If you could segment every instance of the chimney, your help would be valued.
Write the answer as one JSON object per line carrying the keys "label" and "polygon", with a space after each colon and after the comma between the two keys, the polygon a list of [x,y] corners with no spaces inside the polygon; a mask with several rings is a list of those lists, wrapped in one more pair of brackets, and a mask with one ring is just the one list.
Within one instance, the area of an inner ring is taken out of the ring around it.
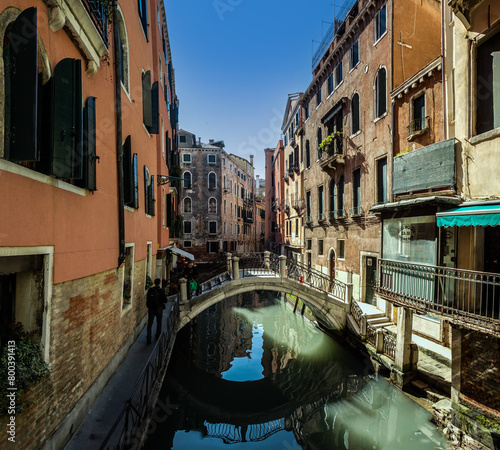
{"label": "chimney", "polygon": [[209,139],[209,143],[212,144],[214,143],[214,139]]}
{"label": "chimney", "polygon": [[253,166],[254,155],[250,155],[250,164]]}

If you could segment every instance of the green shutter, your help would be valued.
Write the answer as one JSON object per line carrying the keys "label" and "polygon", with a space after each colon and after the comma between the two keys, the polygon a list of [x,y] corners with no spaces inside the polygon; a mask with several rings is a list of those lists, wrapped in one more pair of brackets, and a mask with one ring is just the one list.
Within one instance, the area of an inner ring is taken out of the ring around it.
{"label": "green shutter", "polygon": [[84,118],[83,122],[84,126],[83,141],[83,186],[91,191],[96,191],[96,161],[98,158],[96,154],[96,126],[95,97],[89,97],[86,102],[86,106],[84,110]]}
{"label": "green shutter", "polygon": [[149,189],[148,185],[149,175],[147,166],[144,166],[144,184],[145,204],[145,213],[149,215],[149,207],[150,203],[149,202]]}
{"label": "green shutter", "polygon": [[134,208],[137,209],[139,208],[139,192],[138,171],[138,157],[136,153],[133,156],[133,167],[134,189]]}
{"label": "green shutter", "polygon": [[152,175],[150,179],[150,184],[149,189],[150,187],[149,198],[149,213],[151,216],[155,216],[155,199],[154,180],[154,176]]}
{"label": "green shutter", "polygon": [[53,107],[52,160],[51,174],[61,178],[78,179],[82,178],[83,172],[83,156],[80,150],[82,145],[82,127],[83,123],[82,100],[81,60],[65,58],[56,65],[54,72]]}
{"label": "green shutter", "polygon": [[152,85],[151,92],[151,107],[152,113],[151,111],[152,118],[151,123],[151,127],[149,130],[150,134],[159,134],[159,85],[157,81]]}
{"label": "green shutter", "polygon": [[6,135],[5,158],[14,161],[39,161],[39,150],[37,146],[38,74],[38,33],[37,8],[28,8],[20,14],[14,23],[10,32],[7,37],[9,41],[8,45],[4,48],[5,74],[5,94],[6,98],[5,115]]}
{"label": "green shutter", "polygon": [[152,102],[151,87],[151,73],[152,72],[148,71],[143,74],[142,83],[143,105],[143,122],[148,130],[152,127],[152,107],[151,100]]}
{"label": "green shutter", "polygon": [[134,178],[132,161],[131,144],[131,135],[127,136],[123,145],[123,162],[124,184],[124,202],[126,206],[134,206]]}

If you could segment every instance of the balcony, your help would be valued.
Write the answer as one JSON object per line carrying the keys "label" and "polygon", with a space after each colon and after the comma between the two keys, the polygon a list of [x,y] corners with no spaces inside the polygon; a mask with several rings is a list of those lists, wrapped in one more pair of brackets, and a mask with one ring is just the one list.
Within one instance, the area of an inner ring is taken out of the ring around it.
{"label": "balcony", "polygon": [[295,209],[299,214],[305,207],[305,200],[303,197],[293,196],[292,201],[292,208]]}
{"label": "balcony", "polygon": [[288,202],[284,200],[283,199],[283,204],[282,206],[283,210],[286,214],[290,215],[290,206]]}
{"label": "balcony", "polygon": [[293,180],[295,176],[295,174],[293,166],[292,165],[289,169],[289,175],[290,179],[292,179]]}
{"label": "balcony", "polygon": [[289,175],[287,171],[285,171],[285,173],[283,175],[283,179],[287,184],[289,181]]}
{"label": "balcony", "polygon": [[334,215],[337,220],[346,218],[346,213],[345,209],[338,209],[334,211]]}
{"label": "balcony", "polygon": [[324,224],[326,221],[326,217],[324,213],[319,213],[317,216],[317,222],[320,224]]}
{"label": "balcony", "polygon": [[305,217],[305,221],[306,225],[311,226],[313,222],[312,216],[309,215]]}
{"label": "balcony", "polygon": [[334,170],[339,166],[345,164],[345,160],[343,140],[341,133],[340,135],[334,135],[331,143],[324,146],[322,150],[320,150],[320,160],[319,162],[321,169],[327,172]]}
{"label": "balcony", "polygon": [[429,130],[429,116],[412,120],[407,128],[408,132],[407,140],[410,141],[416,137],[425,133]]}
{"label": "balcony", "polygon": [[452,193],[456,193],[456,160],[455,139],[448,140],[439,142],[395,157],[393,167],[393,194],[398,197],[402,195],[410,195],[419,192],[441,191],[446,190]]}
{"label": "balcony", "polygon": [[350,216],[353,218],[361,217],[363,213],[363,210],[361,206],[357,206],[350,209]]}
{"label": "balcony", "polygon": [[293,167],[294,172],[298,175],[300,174],[300,168],[299,164],[295,164]]}
{"label": "balcony", "polygon": [[500,338],[500,274],[482,272],[380,259],[379,264],[376,291],[382,298],[398,305],[408,307],[422,314],[429,313],[455,324]]}

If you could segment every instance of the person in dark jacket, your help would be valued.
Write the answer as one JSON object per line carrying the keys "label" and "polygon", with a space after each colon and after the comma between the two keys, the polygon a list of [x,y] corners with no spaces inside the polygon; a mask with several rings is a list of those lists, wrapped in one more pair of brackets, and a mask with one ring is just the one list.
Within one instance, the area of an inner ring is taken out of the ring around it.
{"label": "person in dark jacket", "polygon": [[158,277],[154,281],[154,285],[148,290],[147,297],[148,318],[147,333],[147,343],[151,344],[152,330],[153,323],[156,317],[156,340],[160,337],[161,333],[163,309],[165,308],[164,304],[168,301],[165,293],[161,286],[160,287],[161,281]]}
{"label": "person in dark jacket", "polygon": [[199,286],[197,277],[198,275],[198,270],[196,265],[193,261],[189,261],[184,271],[183,275],[187,282],[187,287],[188,299],[191,299],[193,292],[198,292],[198,288]]}

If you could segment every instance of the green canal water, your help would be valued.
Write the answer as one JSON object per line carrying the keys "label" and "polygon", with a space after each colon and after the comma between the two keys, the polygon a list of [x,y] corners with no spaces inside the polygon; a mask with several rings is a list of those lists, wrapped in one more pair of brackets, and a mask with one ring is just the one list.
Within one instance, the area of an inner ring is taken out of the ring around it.
{"label": "green canal water", "polygon": [[209,308],[178,334],[168,371],[162,388],[144,449],[264,449],[281,450],[304,449],[389,449],[400,450],[449,448],[442,434],[430,421],[430,414],[382,378],[374,374],[368,360],[363,361],[355,351],[331,338],[303,317],[293,313],[292,308],[273,293],[261,291],[235,296]]}

